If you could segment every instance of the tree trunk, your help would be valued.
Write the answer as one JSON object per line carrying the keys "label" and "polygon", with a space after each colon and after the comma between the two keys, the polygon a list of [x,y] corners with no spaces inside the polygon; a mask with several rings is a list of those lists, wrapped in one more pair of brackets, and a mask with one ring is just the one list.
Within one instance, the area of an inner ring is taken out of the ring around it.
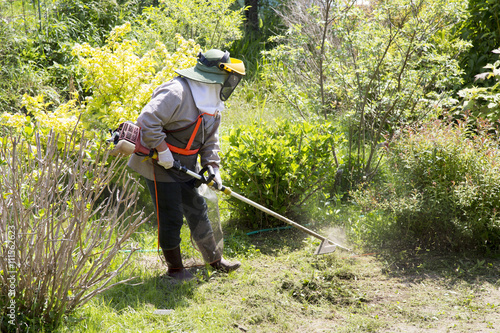
{"label": "tree trunk", "polygon": [[245,29],[247,33],[258,32],[259,30],[259,24],[258,9],[259,3],[258,5],[259,0],[245,0],[245,8],[248,8],[245,12],[246,21],[245,24]]}

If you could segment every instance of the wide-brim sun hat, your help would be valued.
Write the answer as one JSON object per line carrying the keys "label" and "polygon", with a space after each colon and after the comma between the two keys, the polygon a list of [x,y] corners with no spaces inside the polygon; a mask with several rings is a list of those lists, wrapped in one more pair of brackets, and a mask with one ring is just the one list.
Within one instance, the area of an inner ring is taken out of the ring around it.
{"label": "wide-brim sun hat", "polygon": [[230,58],[228,50],[224,52],[216,49],[212,49],[202,54],[201,51],[198,56],[198,60],[195,66],[190,68],[174,70],[176,73],[189,79],[210,84],[224,84],[229,75],[229,72],[233,71],[241,75],[245,75],[244,63],[238,59]]}

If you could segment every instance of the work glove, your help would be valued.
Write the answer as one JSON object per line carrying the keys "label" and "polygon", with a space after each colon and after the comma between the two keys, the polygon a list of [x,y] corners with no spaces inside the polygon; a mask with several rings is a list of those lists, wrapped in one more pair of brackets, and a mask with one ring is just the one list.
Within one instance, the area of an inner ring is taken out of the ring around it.
{"label": "work glove", "polygon": [[213,168],[214,174],[214,182],[213,187],[214,187],[219,190],[223,189],[222,188],[222,180],[220,175],[219,168]]}
{"label": "work glove", "polygon": [[172,154],[168,148],[166,150],[159,152],[158,153],[158,164],[162,166],[166,169],[172,168],[174,163],[174,159]]}

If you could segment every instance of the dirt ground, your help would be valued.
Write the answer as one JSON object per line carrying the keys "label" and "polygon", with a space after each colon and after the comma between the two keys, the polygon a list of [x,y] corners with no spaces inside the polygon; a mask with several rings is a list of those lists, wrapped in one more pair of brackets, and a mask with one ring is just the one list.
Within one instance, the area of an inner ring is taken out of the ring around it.
{"label": "dirt ground", "polygon": [[[384,332],[500,332],[500,259],[455,258],[448,256],[438,257],[427,255],[417,256],[402,258],[397,260],[380,256],[365,256],[354,258],[353,266],[359,271],[356,288],[365,292],[368,300],[364,315],[372,318],[381,324],[374,331]],[[350,313],[342,313],[344,317]]]}

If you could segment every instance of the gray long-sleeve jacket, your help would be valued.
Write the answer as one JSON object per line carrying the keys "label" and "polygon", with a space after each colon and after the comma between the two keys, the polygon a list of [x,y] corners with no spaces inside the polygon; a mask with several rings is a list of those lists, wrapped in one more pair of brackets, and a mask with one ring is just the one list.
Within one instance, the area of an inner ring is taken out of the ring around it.
{"label": "gray long-sleeve jacket", "polygon": [[[143,146],[152,149],[158,146],[164,140],[179,148],[185,148],[193,132],[196,121],[201,114],[197,107],[186,79],[178,77],[160,86],[153,92],[151,100],[143,109],[137,120],[137,124],[141,129],[141,142]],[[219,166],[220,160],[218,153],[220,150],[218,132],[220,121],[220,113],[217,112],[214,116],[204,115],[191,148],[200,150],[194,155],[183,155],[172,152],[174,159],[178,160],[190,170],[196,170],[198,156],[200,156],[200,165],[205,166],[211,162]],[[155,161],[133,154],[129,160],[128,166],[146,178],[163,182],[172,182],[176,181],[183,182],[191,180],[190,176],[172,169],[167,170],[160,166]]]}

